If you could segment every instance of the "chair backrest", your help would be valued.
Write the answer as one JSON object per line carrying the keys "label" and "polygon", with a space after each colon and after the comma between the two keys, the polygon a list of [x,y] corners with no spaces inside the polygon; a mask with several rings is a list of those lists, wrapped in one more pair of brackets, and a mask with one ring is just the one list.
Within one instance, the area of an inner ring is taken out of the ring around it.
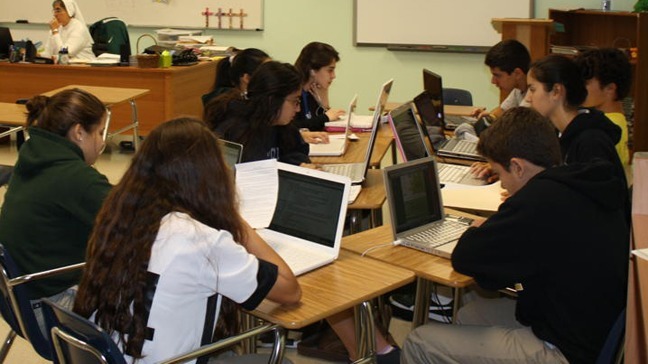
{"label": "chair backrest", "polygon": [[624,308],[614,323],[608,334],[607,338],[601,350],[597,359],[596,364],[609,364],[620,363],[623,353],[623,347],[625,335],[626,317],[626,309]]}
{"label": "chair backrest", "polygon": [[443,99],[444,105],[449,105],[472,106],[473,104],[472,96],[470,91],[462,89],[452,88],[443,88]]}
{"label": "chair backrest", "polygon": [[122,54],[122,46],[128,53],[130,56],[130,41],[127,26],[123,21],[115,17],[110,17],[98,21],[92,24],[89,28],[90,33],[93,39],[94,43],[92,48],[95,55],[97,56],[103,53]]}
{"label": "chair backrest", "polygon": [[127,364],[120,350],[108,333],[92,322],[81,316],[66,309],[47,299],[43,299],[43,305],[44,315],[48,326],[51,330],[52,343],[56,357],[61,364]]}
{"label": "chair backrest", "polygon": [[2,244],[0,244],[0,293],[2,296],[0,300],[0,312],[13,331],[28,341],[40,356],[49,360],[52,358],[52,352],[50,346],[49,337],[42,334],[27,294],[27,286],[13,282],[10,280],[22,276],[8,252]]}

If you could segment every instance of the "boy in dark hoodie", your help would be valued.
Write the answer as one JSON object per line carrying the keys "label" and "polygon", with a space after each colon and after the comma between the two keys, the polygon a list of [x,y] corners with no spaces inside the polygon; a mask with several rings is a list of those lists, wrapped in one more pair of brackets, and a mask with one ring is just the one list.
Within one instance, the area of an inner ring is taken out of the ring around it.
{"label": "boy in dark hoodie", "polygon": [[594,362],[613,323],[625,306],[629,233],[623,197],[627,192],[614,173],[612,164],[604,161],[559,166],[561,159],[560,147],[552,125],[534,110],[526,108],[515,108],[506,112],[480,138],[478,149],[499,175],[510,196],[493,216],[471,228],[461,237],[452,257],[453,268],[461,273],[473,276],[480,287],[491,291],[515,286],[518,290],[517,302],[507,298],[479,299],[469,303],[459,311],[458,325],[425,325],[413,331],[404,343],[402,363],[484,362],[529,363],[590,363]]}

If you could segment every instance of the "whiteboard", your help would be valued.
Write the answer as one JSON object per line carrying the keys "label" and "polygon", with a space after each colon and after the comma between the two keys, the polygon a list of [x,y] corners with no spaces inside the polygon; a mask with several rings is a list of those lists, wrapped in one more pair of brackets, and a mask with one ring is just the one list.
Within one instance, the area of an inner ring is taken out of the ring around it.
{"label": "whiteboard", "polygon": [[[217,13],[220,6],[222,13],[228,13],[232,8],[232,13],[239,15],[242,8],[244,12],[243,27],[247,30],[258,30],[263,28],[263,0],[221,0],[217,1],[199,0],[76,0],[86,21],[90,24],[107,17],[114,16],[122,19],[130,26],[157,27],[205,28],[205,16],[201,14],[209,7],[209,12]],[[48,23],[52,18],[52,0],[0,0],[0,22],[14,22],[18,20],[26,20],[31,23]],[[218,17],[212,14],[209,18],[209,29],[218,29]],[[221,29],[229,29],[230,16],[221,16]],[[232,16],[232,29],[240,29],[240,16]]]}
{"label": "whiteboard", "polygon": [[[453,50],[460,51],[472,48],[490,47],[501,40],[501,36],[491,25],[491,18],[531,18],[533,14],[533,0],[355,0],[355,45],[375,45],[394,46],[421,45],[438,46],[436,50]],[[427,49],[434,50],[433,46]]]}

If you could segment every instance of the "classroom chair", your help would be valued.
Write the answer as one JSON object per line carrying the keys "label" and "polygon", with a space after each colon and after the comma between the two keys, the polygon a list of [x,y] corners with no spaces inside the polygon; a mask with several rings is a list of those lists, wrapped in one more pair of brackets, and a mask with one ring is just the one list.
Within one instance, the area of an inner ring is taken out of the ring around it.
{"label": "classroom chair", "polygon": [[48,360],[52,360],[52,354],[49,338],[42,334],[27,294],[27,289],[23,284],[32,281],[75,270],[81,269],[85,263],[81,263],[36,273],[21,275],[7,250],[0,243],[0,292],[2,296],[0,300],[0,313],[10,328],[9,332],[0,350],[0,363],[4,362],[16,336],[19,335],[29,342],[36,352],[42,357]]}
{"label": "classroom chair", "polygon": [[[92,322],[44,298],[44,311],[46,320],[51,331],[53,351],[59,364],[126,364],[125,358],[109,334]],[[179,355],[161,362],[161,364],[181,363],[196,359],[198,364],[206,363],[209,354],[264,333],[274,331],[275,339],[272,353],[268,356],[253,354],[244,355],[223,359],[222,363],[259,363],[264,357],[268,358],[268,363],[279,363],[283,355],[285,339],[284,330],[279,326],[272,324],[265,324],[236,335]],[[288,359],[282,363],[291,363]]]}
{"label": "classroom chair", "polygon": [[467,90],[454,88],[443,88],[443,99],[444,105],[472,106],[473,102],[471,93]]}
{"label": "classroom chair", "polygon": [[625,337],[626,309],[623,309],[619,316],[613,325],[607,337],[603,347],[597,359],[596,364],[619,364],[623,362]]}

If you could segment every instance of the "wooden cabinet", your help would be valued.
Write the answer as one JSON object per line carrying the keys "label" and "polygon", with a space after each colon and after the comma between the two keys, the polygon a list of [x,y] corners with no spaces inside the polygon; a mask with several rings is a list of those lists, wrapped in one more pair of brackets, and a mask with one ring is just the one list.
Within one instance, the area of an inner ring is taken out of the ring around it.
{"label": "wooden cabinet", "polygon": [[631,137],[631,151],[648,151],[648,13],[639,13],[612,11],[582,10],[567,11],[563,10],[549,9],[549,18],[555,21],[559,30],[564,27],[564,32],[558,31],[551,35],[550,40],[551,45],[613,47],[626,49],[631,48],[637,48],[638,56],[632,59],[633,69],[633,83],[630,95],[632,99],[629,103],[631,111],[629,120]]}

